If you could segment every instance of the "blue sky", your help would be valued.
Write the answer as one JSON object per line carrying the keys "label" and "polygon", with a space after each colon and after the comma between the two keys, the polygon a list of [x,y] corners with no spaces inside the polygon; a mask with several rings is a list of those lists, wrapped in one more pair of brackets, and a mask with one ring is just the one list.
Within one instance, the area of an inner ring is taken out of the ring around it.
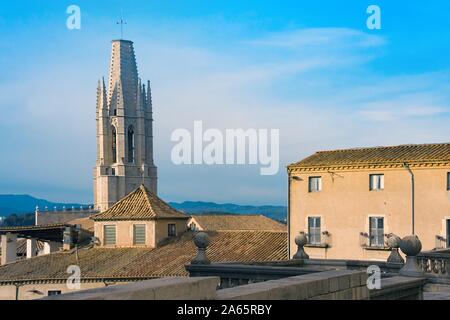
{"label": "blue sky", "polygon": [[[284,1],[143,1],[57,0],[25,1],[19,0],[0,3],[0,130],[1,151],[0,164],[0,193],[26,193],[51,200],[92,202],[92,171],[95,161],[95,104],[96,84],[99,78],[108,74],[110,40],[119,37],[121,31],[116,24],[122,8],[126,19],[125,37],[134,41],[139,71],[142,80],[152,80],[155,123],[155,157],[159,172],[159,191],[164,199],[173,201],[196,200],[250,204],[284,204],[286,197],[286,181],[285,166],[318,150],[353,147],[449,141],[450,97],[450,27],[448,21],[449,1],[377,1]],[[175,166],[170,162],[171,132],[178,128],[193,129],[193,120],[203,120],[205,126],[212,128],[280,128],[280,173],[274,176],[259,176],[259,166]],[[381,7],[382,30],[368,30],[366,9],[371,3]],[[71,3],[81,7],[81,30],[68,30],[66,9]]]}

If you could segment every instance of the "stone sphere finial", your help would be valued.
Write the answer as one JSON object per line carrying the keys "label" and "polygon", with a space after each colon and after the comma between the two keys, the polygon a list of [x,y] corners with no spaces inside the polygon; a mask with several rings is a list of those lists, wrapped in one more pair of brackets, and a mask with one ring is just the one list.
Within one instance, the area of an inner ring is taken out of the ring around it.
{"label": "stone sphere finial", "polygon": [[305,233],[301,232],[295,238],[295,242],[297,246],[301,246],[302,247],[306,245],[308,241],[306,236]]}
{"label": "stone sphere finial", "polygon": [[198,250],[197,253],[196,257],[191,261],[191,264],[210,264],[210,262],[206,255],[206,250],[208,246],[210,243],[209,235],[205,232],[200,231],[194,236],[193,241]]}
{"label": "stone sphere finial", "polygon": [[309,255],[305,252],[304,247],[308,242],[307,236],[306,236],[304,232],[300,232],[295,238],[295,242],[298,247],[298,249],[296,253],[293,257],[293,259],[309,259]]}
{"label": "stone sphere finial", "polygon": [[194,239],[193,240],[195,245],[199,248],[201,248],[206,249],[207,247],[210,243],[209,235],[205,232],[198,232],[194,237]]}
{"label": "stone sphere finial", "polygon": [[418,258],[417,256],[420,252],[422,248],[422,245],[419,239],[416,235],[412,235],[406,236],[402,239],[401,238],[400,247],[401,251],[406,255],[406,262],[402,269],[399,272],[400,275],[405,276],[419,277],[423,276],[423,272],[420,267],[418,262]]}
{"label": "stone sphere finial", "polygon": [[403,263],[405,262],[403,258],[401,256],[398,251],[401,242],[401,238],[394,234],[390,234],[388,237],[387,242],[388,247],[392,250],[387,260],[388,263]]}
{"label": "stone sphere finial", "polygon": [[396,249],[400,248],[401,238],[394,234],[393,234],[388,237],[387,242],[388,247],[392,249]]}
{"label": "stone sphere finial", "polygon": [[420,252],[422,248],[422,246],[421,242],[417,236],[415,235],[411,235],[409,236],[405,236],[400,242],[400,248],[403,253],[407,256],[417,256]]}

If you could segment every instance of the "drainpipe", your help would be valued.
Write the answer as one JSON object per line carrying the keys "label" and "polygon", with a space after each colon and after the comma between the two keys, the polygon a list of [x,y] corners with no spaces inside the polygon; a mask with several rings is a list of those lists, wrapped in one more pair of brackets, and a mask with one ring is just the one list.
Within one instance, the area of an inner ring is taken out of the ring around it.
{"label": "drainpipe", "polygon": [[414,174],[411,169],[409,165],[410,164],[404,163],[404,167],[407,169],[410,174],[411,178],[411,205],[412,231],[412,235],[415,235],[415,185]]}
{"label": "drainpipe", "polygon": [[291,232],[290,231],[291,225],[290,221],[291,219],[290,215],[291,191],[291,180],[299,181],[303,181],[302,180],[301,178],[297,176],[292,176],[291,178],[291,173],[292,171],[288,169],[288,181],[287,179],[288,185],[288,194],[287,213],[287,230],[288,230],[287,234],[288,240],[287,239],[288,245],[288,258],[289,260],[291,255],[290,236]]}
{"label": "drainpipe", "polygon": [[17,283],[14,283],[15,287],[16,287],[15,294],[15,299],[16,301],[19,300],[19,289],[21,285]]}

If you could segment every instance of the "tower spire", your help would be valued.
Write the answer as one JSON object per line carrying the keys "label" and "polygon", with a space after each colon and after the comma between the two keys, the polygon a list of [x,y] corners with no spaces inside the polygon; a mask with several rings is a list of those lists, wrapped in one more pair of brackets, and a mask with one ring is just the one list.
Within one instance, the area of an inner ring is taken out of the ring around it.
{"label": "tower spire", "polygon": [[116,84],[120,82],[123,95],[124,104],[131,107],[136,106],[137,102],[136,98],[137,96],[138,78],[139,78],[133,44],[133,41],[121,40],[112,40],[112,49],[109,79],[109,100],[110,102]]}

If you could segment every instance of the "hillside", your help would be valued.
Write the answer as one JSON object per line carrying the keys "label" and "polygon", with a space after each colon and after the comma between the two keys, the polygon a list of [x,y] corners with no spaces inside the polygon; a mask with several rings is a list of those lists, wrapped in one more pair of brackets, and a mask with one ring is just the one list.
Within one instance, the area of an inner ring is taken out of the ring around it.
{"label": "hillside", "polygon": [[0,195],[0,216],[8,216],[12,214],[19,214],[30,213],[35,211],[35,207],[38,206],[42,210],[47,206],[49,210],[53,210],[55,206],[60,210],[64,205],[66,208],[70,208],[74,206],[79,209],[80,204],[72,203],[58,203],[36,198],[29,195]]}
{"label": "hillside", "polygon": [[[231,214],[261,214],[273,219],[283,222],[286,220],[286,214],[287,210],[285,206],[273,206],[269,205],[259,206],[241,205],[230,203],[220,204],[212,202],[192,201],[186,201],[181,203],[173,202],[168,203],[175,208],[188,214],[222,214],[226,213]],[[20,215],[34,212],[36,205],[42,210],[47,206],[50,211],[56,206],[59,210],[64,206],[69,209],[73,206],[78,209],[81,204],[63,203],[57,203],[33,197],[29,195],[0,195],[0,216],[9,216],[13,214]]]}
{"label": "hillside", "polygon": [[170,205],[179,210],[189,214],[221,214],[225,213],[234,214],[261,214],[266,216],[272,219],[284,222],[286,220],[287,212],[287,208],[284,206],[273,206],[269,205],[259,206],[241,205],[229,203],[223,204],[219,204],[211,202],[191,201],[187,201],[180,203],[170,202]]}

